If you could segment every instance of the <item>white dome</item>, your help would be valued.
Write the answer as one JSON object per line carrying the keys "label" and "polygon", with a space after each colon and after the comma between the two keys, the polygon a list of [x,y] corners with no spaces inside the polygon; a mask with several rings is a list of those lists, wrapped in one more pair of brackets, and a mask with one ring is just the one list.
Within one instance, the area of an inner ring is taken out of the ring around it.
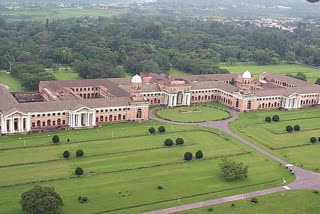
{"label": "white dome", "polygon": [[142,78],[137,74],[132,78],[131,82],[134,83],[142,83]]}
{"label": "white dome", "polygon": [[242,76],[243,78],[248,79],[252,78],[252,76],[250,72],[249,71],[245,71]]}

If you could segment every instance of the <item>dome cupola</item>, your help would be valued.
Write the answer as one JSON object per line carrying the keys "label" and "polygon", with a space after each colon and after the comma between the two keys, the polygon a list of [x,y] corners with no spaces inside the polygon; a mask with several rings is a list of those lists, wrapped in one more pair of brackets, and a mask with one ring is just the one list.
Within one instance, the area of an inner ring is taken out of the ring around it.
{"label": "dome cupola", "polygon": [[242,76],[242,78],[247,79],[251,79],[252,77],[251,73],[249,71],[245,71]]}
{"label": "dome cupola", "polygon": [[132,78],[131,82],[134,83],[141,84],[142,82],[142,78],[137,74]]}

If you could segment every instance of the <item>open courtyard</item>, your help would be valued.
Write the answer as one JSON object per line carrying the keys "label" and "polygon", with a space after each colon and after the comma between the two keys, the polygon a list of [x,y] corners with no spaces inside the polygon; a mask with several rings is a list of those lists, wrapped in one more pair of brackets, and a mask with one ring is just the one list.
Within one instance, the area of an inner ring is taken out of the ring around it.
{"label": "open courtyard", "polygon": [[[64,203],[63,209],[64,213],[98,213],[102,212],[123,213],[139,213],[178,205],[178,197],[182,198],[179,204],[184,204],[268,188],[280,186],[283,178],[290,182],[294,180],[295,176],[291,175],[288,170],[233,138],[217,130],[192,126],[171,125],[153,121],[142,123],[126,123],[106,125],[100,128],[24,135],[0,137],[0,174],[1,202],[0,207],[1,213],[21,213],[19,202],[21,194],[36,185],[47,186],[53,186],[63,199]],[[249,174],[247,179],[232,182],[228,182],[223,179],[218,165],[223,157],[227,157],[233,160],[240,161],[249,166]],[[183,160],[184,153],[188,151],[194,153],[199,150],[203,150],[204,158],[200,160],[193,159],[190,163]],[[184,138],[185,144],[179,146],[165,147],[163,141],[168,138],[175,139],[179,137]],[[157,128],[162,125],[168,130],[164,133],[148,134],[148,128],[153,127]],[[85,174],[79,177],[74,174],[75,167],[82,167]],[[58,134],[61,141],[58,145],[51,142],[52,135]],[[79,196],[90,198],[88,203],[82,204],[77,200]],[[75,153],[79,148],[84,151],[84,157],[76,157]],[[62,154],[67,149],[71,154],[70,158],[64,159]]]}

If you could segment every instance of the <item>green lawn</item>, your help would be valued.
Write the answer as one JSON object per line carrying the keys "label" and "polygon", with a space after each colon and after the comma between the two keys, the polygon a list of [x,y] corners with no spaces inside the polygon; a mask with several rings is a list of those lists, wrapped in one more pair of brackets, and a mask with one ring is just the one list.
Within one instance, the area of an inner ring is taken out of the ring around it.
{"label": "green lawn", "polygon": [[157,115],[162,118],[174,121],[183,122],[197,122],[208,121],[219,120],[223,119],[228,118],[230,114],[226,111],[211,107],[193,106],[189,107],[184,107],[168,108],[164,108],[158,111],[157,110]]}
{"label": "green lawn", "polygon": [[[183,212],[179,212],[179,214],[190,214],[215,213],[224,214],[228,213],[237,214],[247,214],[249,213],[266,214],[274,213],[279,214],[315,214],[319,213],[320,206],[319,202],[320,198],[320,194],[313,193],[313,191],[309,190],[297,190],[295,191],[290,191],[272,194],[264,196],[257,197],[258,201],[258,204],[251,204],[251,198],[247,199],[218,205]],[[209,208],[213,208],[213,212],[208,212]],[[231,205],[234,204],[234,206]]]}
{"label": "green lawn", "polygon": [[113,16],[122,14],[126,12],[126,9],[121,9],[123,8],[116,9],[118,8],[104,10],[98,9],[89,9],[67,8],[57,8],[53,7],[51,8],[49,7],[45,9],[47,10],[38,10],[16,11],[6,11],[1,14],[0,17],[10,21],[15,21],[22,20],[22,19],[26,21],[40,21],[38,20],[45,22],[46,18],[49,18],[50,20],[55,19],[66,19],[76,17],[111,17]]}
{"label": "green lawn", "polygon": [[56,71],[52,71],[52,69],[46,69],[50,72],[55,76],[57,80],[75,80],[80,79],[80,78],[76,72],[70,68],[63,68]]}
{"label": "green lawn", "polygon": [[13,92],[19,92],[23,91],[23,89],[20,82],[18,82],[20,81],[14,78],[9,75],[2,72],[0,72],[0,84],[4,84],[8,86],[10,91]]}
{"label": "green lawn", "polygon": [[[235,132],[241,135],[256,144],[285,160],[292,163],[297,163],[300,167],[302,164],[304,168],[316,171],[320,168],[320,162],[318,159],[318,155],[320,152],[320,143],[312,144],[310,142],[310,137],[320,137],[319,131],[320,127],[319,121],[320,109],[316,108],[314,109],[308,109],[292,111],[281,111],[277,110],[267,111],[262,111],[251,113],[240,113],[238,120],[231,123],[230,128]],[[287,125],[300,125],[301,129],[299,132],[295,132],[289,133],[284,130]],[[267,116],[272,116],[276,114],[280,116],[280,121],[268,123],[263,120]]]}
{"label": "green lawn", "polygon": [[171,68],[168,73],[170,73],[168,74],[174,77],[175,76],[180,76],[191,75],[183,71],[173,68]]}
{"label": "green lawn", "polygon": [[[127,123],[107,125],[101,128],[15,136],[0,137],[0,213],[22,213],[18,202],[21,193],[31,188],[36,184],[26,184],[26,182],[39,182],[43,186],[54,186],[64,200],[63,213],[90,213],[115,210],[111,213],[137,213],[174,206],[179,196],[183,198],[183,203],[189,203],[267,188],[279,186],[283,177],[290,181],[294,179],[285,168],[265,157],[243,144],[223,133],[216,132],[212,129],[188,126],[174,126],[152,121],[142,123]],[[224,155],[237,161],[241,161],[249,167],[249,176],[245,180],[233,182],[225,182],[221,176],[218,164]],[[183,161],[183,154],[188,151],[194,153],[201,148],[204,154],[204,160]],[[176,139],[181,136],[185,141],[184,146],[163,147],[163,141],[168,138]],[[147,129],[152,126],[156,128],[161,125],[166,125],[167,132],[163,134],[148,135]],[[75,167],[82,167],[86,173],[81,177],[74,177],[74,171]],[[55,145],[49,141],[54,134],[58,134],[63,142]],[[85,204],[81,204],[77,201],[78,196],[87,196],[90,201]],[[75,151],[80,148],[84,150],[85,155],[81,158],[75,158]],[[62,152],[68,149],[71,153],[71,157],[68,161],[62,158]],[[25,139],[27,147],[16,149],[12,148],[22,146]],[[163,190],[156,189],[159,185],[164,186]],[[68,137],[70,142],[65,142]],[[5,185],[14,185],[9,187]]]}
{"label": "green lawn", "polygon": [[224,68],[230,71],[230,73],[242,73],[247,70],[251,72],[254,77],[257,78],[260,74],[264,72],[268,72],[286,75],[289,74],[295,75],[299,72],[303,73],[307,76],[307,80],[314,83],[319,76],[320,78],[320,69],[312,68],[301,65],[293,64],[268,65],[262,66],[254,65],[250,64],[248,65],[220,65],[220,68]]}

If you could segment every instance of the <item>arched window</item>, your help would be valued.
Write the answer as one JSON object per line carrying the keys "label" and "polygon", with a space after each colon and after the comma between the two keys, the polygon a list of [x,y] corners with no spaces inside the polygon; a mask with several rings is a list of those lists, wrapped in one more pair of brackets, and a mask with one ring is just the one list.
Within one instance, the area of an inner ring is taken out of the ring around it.
{"label": "arched window", "polygon": [[100,116],[100,122],[103,122],[104,117],[102,116]]}
{"label": "arched window", "polygon": [[137,112],[137,116],[135,117],[139,118],[142,118],[142,109],[138,109]]}
{"label": "arched window", "polygon": [[248,108],[250,111],[252,103],[249,99],[248,104]]}

